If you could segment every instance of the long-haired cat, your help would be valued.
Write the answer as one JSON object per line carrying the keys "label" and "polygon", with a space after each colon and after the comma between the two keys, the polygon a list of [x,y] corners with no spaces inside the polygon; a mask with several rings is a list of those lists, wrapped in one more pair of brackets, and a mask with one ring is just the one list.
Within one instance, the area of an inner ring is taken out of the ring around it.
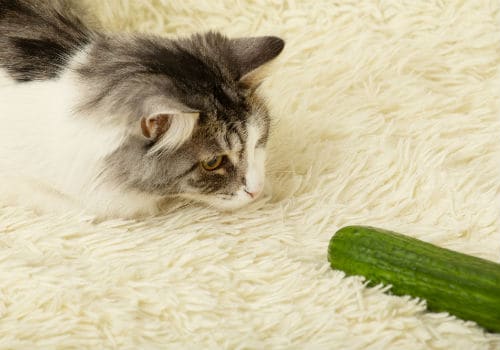
{"label": "long-haired cat", "polygon": [[265,148],[268,138],[270,119],[265,104],[256,92],[257,84],[250,79],[260,67],[276,57],[283,50],[284,42],[276,37],[254,37],[231,39],[213,31],[174,40],[151,35],[111,34],[92,29],[83,23],[63,1],[0,0],[0,196],[1,204],[24,203],[44,210],[59,207],[65,210],[78,208],[103,215],[130,215],[156,213],[159,200],[176,195],[203,202],[221,209],[234,209],[251,202],[262,192],[264,181]]}

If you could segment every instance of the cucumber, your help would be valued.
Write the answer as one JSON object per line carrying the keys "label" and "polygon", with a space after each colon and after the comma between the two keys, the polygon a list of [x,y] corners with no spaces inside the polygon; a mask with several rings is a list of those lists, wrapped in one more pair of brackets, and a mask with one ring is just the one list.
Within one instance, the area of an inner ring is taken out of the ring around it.
{"label": "cucumber", "polygon": [[348,226],[337,231],[330,241],[328,249],[328,259],[332,268],[342,270],[348,275],[360,275],[365,277],[371,286],[381,284],[392,285],[390,291],[396,295],[406,295],[426,299],[428,310],[439,312],[445,311],[462,319],[475,321],[479,325],[492,332],[500,332],[500,264],[449,250],[397,233],[377,228],[360,226]]}

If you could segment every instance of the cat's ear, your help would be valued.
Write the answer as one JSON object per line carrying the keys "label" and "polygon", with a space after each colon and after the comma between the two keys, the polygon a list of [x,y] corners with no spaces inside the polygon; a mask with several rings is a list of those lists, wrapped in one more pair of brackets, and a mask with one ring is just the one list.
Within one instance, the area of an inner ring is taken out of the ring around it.
{"label": "cat's ear", "polygon": [[156,141],[153,151],[162,150],[172,150],[177,148],[190,138],[199,117],[199,113],[195,112],[164,112],[142,117],[140,121],[140,127],[143,136],[149,140]]}
{"label": "cat's ear", "polygon": [[173,115],[169,114],[157,114],[152,116],[142,117],[140,122],[141,126],[141,130],[144,137],[151,140],[156,140],[166,132],[170,126]]}
{"label": "cat's ear", "polygon": [[283,50],[285,43],[281,38],[270,36],[264,36],[262,37],[252,37],[231,39],[232,50],[238,66],[239,72],[239,79],[242,80],[247,76],[258,68],[277,57]]}

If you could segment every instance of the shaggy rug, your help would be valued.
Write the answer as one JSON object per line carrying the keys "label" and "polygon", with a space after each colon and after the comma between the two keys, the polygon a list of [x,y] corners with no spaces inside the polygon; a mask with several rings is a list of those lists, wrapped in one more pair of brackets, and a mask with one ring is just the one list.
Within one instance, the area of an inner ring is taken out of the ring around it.
{"label": "shaggy rug", "polygon": [[395,230],[444,247],[500,262],[500,3],[495,0],[418,1],[408,0],[217,0],[83,0],[84,4],[111,30],[146,31],[169,36],[216,28],[232,36],[273,34],[285,38],[287,45],[261,89],[268,99],[274,119],[269,148],[267,195],[252,206],[229,215],[198,205],[187,205],[146,220],[119,220],[96,222],[89,217],[44,215],[0,203],[0,349],[158,349],[163,348],[246,349],[500,349],[500,335],[488,334],[474,324],[442,313],[426,313],[423,302],[385,294],[382,288],[366,288],[364,281],[330,269],[326,256],[328,241],[339,227],[350,224],[365,224]]}

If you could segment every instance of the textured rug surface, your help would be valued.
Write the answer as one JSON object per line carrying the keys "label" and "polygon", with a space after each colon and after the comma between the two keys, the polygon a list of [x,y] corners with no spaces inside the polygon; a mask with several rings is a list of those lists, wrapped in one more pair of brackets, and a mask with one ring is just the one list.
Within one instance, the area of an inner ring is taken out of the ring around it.
{"label": "textured rug surface", "polygon": [[170,35],[184,34],[216,28],[232,36],[271,34],[281,36],[288,42],[285,51],[272,66],[270,77],[262,86],[274,116],[268,161],[268,194],[256,204],[230,215],[192,204],[146,220],[93,222],[87,217],[41,215],[0,202],[0,348],[31,349],[153,349],[160,348],[249,349],[500,349],[500,336],[486,333],[471,322],[464,322],[446,314],[425,312],[422,302],[384,294],[380,288],[366,288],[361,278],[348,278],[328,266],[326,254],[329,239],[340,226],[363,223],[390,229],[448,248],[500,262],[500,2],[494,0],[430,1],[328,0],[182,0],[84,0],[85,4],[112,30],[142,31]]}

